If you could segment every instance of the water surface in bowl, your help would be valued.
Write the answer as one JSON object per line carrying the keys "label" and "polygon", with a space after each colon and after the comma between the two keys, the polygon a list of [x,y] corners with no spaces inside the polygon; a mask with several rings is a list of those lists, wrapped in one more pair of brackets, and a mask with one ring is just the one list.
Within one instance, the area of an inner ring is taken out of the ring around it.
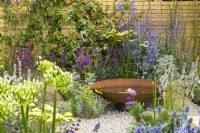
{"label": "water surface in bowl", "polygon": [[148,93],[152,93],[152,88],[137,87],[133,86],[115,86],[117,87],[113,86],[111,87],[107,87],[99,88],[100,91],[104,92],[117,93],[122,92],[126,92],[129,88],[136,91],[138,93],[144,93],[144,92]]}

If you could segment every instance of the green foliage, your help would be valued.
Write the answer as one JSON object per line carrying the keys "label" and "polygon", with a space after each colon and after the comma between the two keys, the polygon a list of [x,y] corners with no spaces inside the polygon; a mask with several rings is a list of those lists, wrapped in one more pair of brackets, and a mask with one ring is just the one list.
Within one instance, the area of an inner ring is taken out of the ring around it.
{"label": "green foliage", "polygon": [[[161,124],[167,124],[164,126],[166,126],[164,130],[166,130],[163,132],[170,132],[171,130],[172,125],[174,122],[177,127],[181,124],[180,121],[181,121],[179,117],[182,117],[183,115],[183,110],[182,110],[177,114],[174,113],[175,111],[174,112],[167,110],[166,110],[161,107],[157,107],[157,110],[155,120],[154,119],[154,115],[152,111],[146,111],[144,108],[144,106],[137,102],[135,102],[130,108],[130,113],[133,117],[135,121],[133,123],[132,127],[130,128],[130,132],[133,131],[139,127],[143,126],[141,125],[146,125],[152,127],[159,126]],[[173,112],[174,114],[173,118],[174,117],[175,119],[172,118],[172,116]],[[174,121],[171,120],[173,119]]]}
{"label": "green foliage", "polygon": [[97,93],[101,94],[101,92],[96,91],[96,93],[92,90],[91,86],[95,80],[94,74],[92,74],[88,73],[88,74],[85,81],[84,82],[80,81],[77,81],[74,85],[74,89],[71,90],[69,102],[69,108],[75,117],[76,116],[87,118],[94,118],[98,117],[103,113],[106,106],[107,106],[108,102],[101,97],[100,95],[96,94]]}
{"label": "green foliage", "polygon": [[[94,46],[94,44],[98,44],[102,43],[101,34],[98,30],[106,30],[109,24],[109,23],[105,18],[109,16],[105,13],[104,13],[100,4],[94,1],[72,1],[56,0],[49,2],[47,2],[44,0],[34,2],[26,1],[14,3],[14,8],[19,9],[23,4],[23,9],[13,12],[13,8],[11,8],[10,4],[13,4],[12,2],[5,3],[5,8],[4,10],[6,15],[5,20],[5,35],[4,40],[6,44],[10,46],[22,47],[26,44],[30,43],[38,46],[42,48],[43,54],[50,56],[51,51],[52,53],[53,51],[58,59],[62,54],[59,49],[66,48],[67,52],[68,64],[69,65],[64,67],[70,67],[74,63],[75,55],[74,55],[77,51],[82,45],[87,46]],[[26,28],[23,33],[19,27],[21,27]],[[11,35],[11,29],[14,29],[14,31]],[[69,32],[67,33],[63,33],[64,30]],[[13,54],[13,59],[15,58],[15,54]],[[15,47],[10,48],[15,49]]]}
{"label": "green foliage", "polygon": [[[151,112],[143,112],[141,115],[141,119],[146,122],[147,122],[152,125],[154,124],[154,120],[153,116]],[[141,121],[140,120],[140,122],[141,122]]]}
{"label": "green foliage", "polygon": [[142,106],[139,102],[135,102],[133,106],[131,106],[130,111],[131,115],[134,117],[137,122],[140,122],[141,120],[142,113],[145,111],[143,105]]}
{"label": "green foliage", "polygon": [[194,96],[193,101],[198,104],[200,104],[200,88],[195,88],[194,91]]}

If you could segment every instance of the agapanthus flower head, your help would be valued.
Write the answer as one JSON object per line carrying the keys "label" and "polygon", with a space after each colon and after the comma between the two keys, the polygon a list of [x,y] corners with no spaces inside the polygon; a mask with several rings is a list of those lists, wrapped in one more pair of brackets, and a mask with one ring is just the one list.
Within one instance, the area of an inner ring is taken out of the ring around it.
{"label": "agapanthus flower head", "polygon": [[62,93],[66,93],[68,89],[69,91],[72,86],[72,84],[71,84],[73,80],[73,77],[71,73],[66,71],[64,71],[58,67],[58,66],[51,62],[46,60],[43,61],[40,61],[39,70],[41,70],[42,71],[44,75],[45,81],[52,84],[58,88],[56,89],[60,89],[61,93],[62,91],[66,91]]}

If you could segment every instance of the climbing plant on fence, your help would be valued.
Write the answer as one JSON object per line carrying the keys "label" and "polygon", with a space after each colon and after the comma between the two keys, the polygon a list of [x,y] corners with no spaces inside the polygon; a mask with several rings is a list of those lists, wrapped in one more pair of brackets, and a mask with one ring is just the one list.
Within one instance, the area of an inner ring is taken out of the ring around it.
{"label": "climbing plant on fence", "polygon": [[[101,39],[102,41],[101,32],[102,32],[111,26],[108,18],[108,14],[102,10],[102,8],[100,4],[94,1],[75,1],[55,0],[51,1],[41,0],[28,0],[20,1],[6,0],[2,3],[4,4],[5,18],[4,41],[5,45],[9,46],[9,50],[11,50],[11,54],[9,56],[13,59],[11,65],[16,59],[16,51],[27,47],[32,50],[36,47],[40,47],[43,54],[49,57],[53,56],[56,57],[56,62],[62,64],[62,66],[64,62],[64,67],[69,66],[74,62],[75,54],[81,46],[91,47],[95,45],[93,44],[101,45]],[[59,57],[65,58],[65,60],[58,58]]]}

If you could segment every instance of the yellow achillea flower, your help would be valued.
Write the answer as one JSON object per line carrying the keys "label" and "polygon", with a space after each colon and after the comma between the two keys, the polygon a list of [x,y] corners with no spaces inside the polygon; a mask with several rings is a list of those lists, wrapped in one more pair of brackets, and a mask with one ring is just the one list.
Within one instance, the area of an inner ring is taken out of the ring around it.
{"label": "yellow achillea flower", "polygon": [[[97,100],[93,98],[95,96],[93,95],[97,95],[92,91],[93,90],[89,87],[87,88],[83,91],[83,93],[81,97],[88,103],[92,106],[96,104],[97,104]],[[101,93],[100,91],[99,93]]]}
{"label": "yellow achillea flower", "polygon": [[[50,107],[52,106],[46,104],[45,107],[44,113],[42,113],[42,110],[38,108],[35,108],[31,109],[30,113],[29,111],[29,117],[30,121],[36,121],[41,119],[41,114],[43,118],[44,117],[43,121],[48,124],[51,124],[53,119],[53,107]],[[59,123],[61,124],[65,122],[70,123],[76,122],[74,121],[76,120],[72,117],[72,113],[68,112],[67,112],[63,115],[58,113],[58,110],[56,113],[56,120],[59,125]]]}
{"label": "yellow achillea flower", "polygon": [[72,115],[72,113],[71,112],[67,112],[63,115],[66,117],[71,117]]}
{"label": "yellow achillea flower", "polygon": [[33,108],[32,111],[35,112],[42,112],[42,110],[38,108]]}
{"label": "yellow achillea flower", "polygon": [[104,94],[100,91],[96,90],[94,91],[99,94]]}

